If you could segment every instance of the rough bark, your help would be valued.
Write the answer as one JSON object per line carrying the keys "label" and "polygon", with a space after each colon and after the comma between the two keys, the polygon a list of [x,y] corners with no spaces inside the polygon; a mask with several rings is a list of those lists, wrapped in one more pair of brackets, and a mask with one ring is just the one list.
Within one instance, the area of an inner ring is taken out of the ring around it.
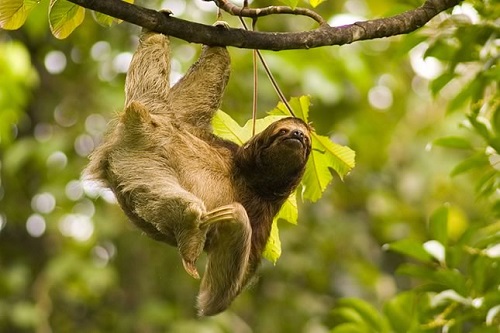
{"label": "rough bark", "polygon": [[422,6],[391,17],[364,21],[338,27],[332,27],[325,24],[314,30],[301,32],[261,32],[230,28],[225,31],[219,28],[179,19],[173,16],[167,16],[157,11],[135,5],[119,0],[67,0],[76,4],[151,30],[162,33],[191,42],[209,45],[230,46],[251,49],[273,50],[304,49],[324,46],[348,44],[357,41],[387,37],[409,33],[421,27],[438,14],[460,3],[463,0],[427,0]]}

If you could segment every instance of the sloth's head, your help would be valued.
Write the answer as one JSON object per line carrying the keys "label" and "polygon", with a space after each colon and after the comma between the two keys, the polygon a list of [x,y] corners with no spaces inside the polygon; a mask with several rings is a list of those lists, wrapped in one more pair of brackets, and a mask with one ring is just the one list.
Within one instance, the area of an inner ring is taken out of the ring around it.
{"label": "sloth's head", "polygon": [[260,133],[251,138],[239,151],[237,155],[236,162],[243,174],[254,186],[267,192],[270,190],[277,193],[290,192],[297,186],[304,171],[307,160],[311,150],[311,128],[299,118],[284,118],[273,123]]}
{"label": "sloth's head", "polygon": [[268,167],[272,165],[286,169],[290,169],[301,168],[306,162],[311,149],[310,127],[300,119],[296,118],[286,118],[274,122],[263,131],[250,140],[247,145],[254,143],[255,147],[259,150],[260,163]]}

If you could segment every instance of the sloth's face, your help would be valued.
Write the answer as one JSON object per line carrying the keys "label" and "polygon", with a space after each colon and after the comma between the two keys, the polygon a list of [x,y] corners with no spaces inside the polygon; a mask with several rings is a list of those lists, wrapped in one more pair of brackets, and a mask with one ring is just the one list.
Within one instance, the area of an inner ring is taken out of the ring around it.
{"label": "sloth's face", "polygon": [[310,130],[309,126],[299,119],[295,118],[285,118],[270,125],[265,131],[269,131],[268,138],[269,148],[275,146],[279,146],[285,149],[288,147],[294,150],[302,150],[307,153],[311,149]]}
{"label": "sloth's face", "polygon": [[269,166],[273,165],[284,172],[297,170],[304,167],[311,150],[311,130],[309,126],[301,120],[297,118],[285,118],[275,122],[259,134],[260,138],[259,143],[260,156],[262,164]]}

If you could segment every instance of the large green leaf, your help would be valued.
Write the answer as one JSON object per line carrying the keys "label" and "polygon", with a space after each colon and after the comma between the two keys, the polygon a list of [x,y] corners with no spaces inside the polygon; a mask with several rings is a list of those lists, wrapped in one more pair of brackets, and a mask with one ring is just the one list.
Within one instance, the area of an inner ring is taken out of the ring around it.
{"label": "large green leaf", "polygon": [[[302,96],[298,97],[292,97],[288,103],[296,117],[297,117],[303,120],[307,123],[309,114],[310,100],[309,96]],[[290,117],[291,115],[288,109],[283,102],[279,102],[276,108],[275,108],[268,113],[271,115],[278,115]]]}
{"label": "large green leaf", "polygon": [[295,225],[297,224],[298,216],[298,210],[296,196],[295,192],[290,195],[290,196],[285,202],[278,213],[275,218],[275,220],[283,220]]}
{"label": "large green leaf", "polygon": [[51,0],[49,10],[49,22],[51,31],[54,36],[59,39],[63,39],[69,36],[74,30],[77,27],[82,23],[85,15],[85,9],[79,6],[65,0]]}
{"label": "large green leaf", "polygon": [[283,220],[293,224],[297,224],[298,216],[298,211],[296,198],[296,194],[292,193],[288,199],[285,202],[276,216],[274,217],[270,236],[266,245],[265,249],[263,253],[263,257],[268,260],[275,264],[281,255],[281,243],[279,237],[278,221]]}
{"label": "large green leaf", "polygon": [[273,222],[271,232],[265,248],[262,255],[264,258],[275,264],[281,255],[281,242],[279,236],[279,230],[277,224],[277,219],[274,219]]}
{"label": "large green leaf", "polygon": [[[225,139],[236,143],[242,145],[248,141],[252,136],[252,132],[253,122],[250,120],[242,127],[233,119],[227,114],[220,110],[215,115],[212,121],[213,132],[218,136]],[[283,118],[283,116],[270,116],[256,120],[255,127],[255,132],[256,134],[262,131],[271,124],[276,121]]]}
{"label": "large green leaf", "polygon": [[0,0],[0,28],[8,30],[14,30],[20,28],[24,23],[29,13],[41,0]]}
{"label": "large green leaf", "polygon": [[347,147],[339,145],[333,142],[327,137],[312,133],[312,152],[309,158],[304,176],[302,181],[303,191],[303,197],[313,202],[318,200],[333,177],[329,169],[335,170],[341,179],[355,166],[355,152]]}
{"label": "large green leaf", "polygon": [[217,136],[236,143],[242,146],[251,136],[251,134],[247,133],[235,120],[223,111],[219,110],[214,116],[212,121],[213,131]]}

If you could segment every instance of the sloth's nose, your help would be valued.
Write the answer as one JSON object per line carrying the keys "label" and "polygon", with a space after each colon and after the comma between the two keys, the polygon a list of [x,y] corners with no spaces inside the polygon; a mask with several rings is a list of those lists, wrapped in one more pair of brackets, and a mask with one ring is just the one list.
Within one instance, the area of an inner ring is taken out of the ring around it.
{"label": "sloth's nose", "polygon": [[303,141],[304,137],[304,133],[302,131],[298,130],[294,130],[292,133],[292,137],[299,139],[301,141]]}

